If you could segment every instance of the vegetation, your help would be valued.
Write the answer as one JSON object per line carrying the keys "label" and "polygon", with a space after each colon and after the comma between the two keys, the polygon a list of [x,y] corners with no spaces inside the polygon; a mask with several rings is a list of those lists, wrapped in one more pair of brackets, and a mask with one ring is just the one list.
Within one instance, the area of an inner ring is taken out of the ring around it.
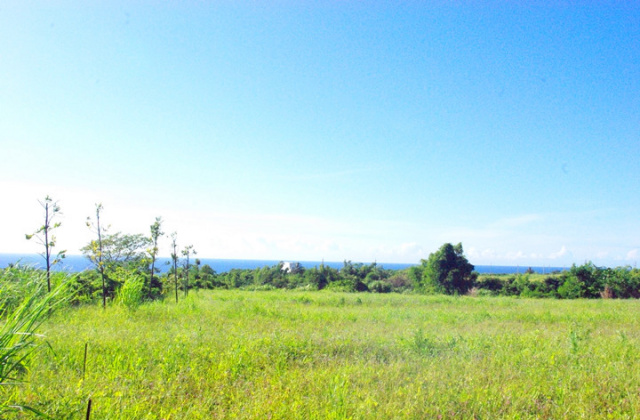
{"label": "vegetation", "polygon": [[[0,417],[7,418],[41,417],[46,418],[141,418],[157,419],[228,418],[557,418],[633,418],[640,408],[640,376],[640,331],[635,300],[614,300],[640,297],[640,270],[627,267],[607,268],[588,263],[546,277],[528,269],[523,275],[478,275],[466,258],[461,244],[445,244],[417,266],[395,272],[374,264],[345,262],[340,270],[321,264],[308,270],[298,263],[218,273],[198,259],[192,244],[182,249],[183,265],[178,266],[177,233],[171,234],[172,268],[162,275],[156,266],[163,219],[156,217],[148,237],[140,234],[107,233],[100,220],[102,204],[96,205],[96,220],[86,219],[97,238],[81,249],[97,268],[73,276],[50,272],[64,251],[51,260],[55,243],[53,219],[61,209],[48,195],[43,202],[46,223],[26,239],[36,237],[44,248],[45,270],[16,266],[0,270]],[[45,329],[50,351],[44,351],[38,329]],[[165,299],[174,285],[175,304]],[[179,276],[185,297],[178,302]],[[102,310],[93,304],[102,296]]]}
{"label": "vegetation", "polygon": [[454,246],[449,243],[445,243],[437,252],[430,254],[428,260],[422,260],[423,270],[421,286],[423,290],[432,293],[459,294],[465,294],[470,290],[477,275],[474,271],[474,266],[470,264],[464,255],[461,242]]}
{"label": "vegetation", "polygon": [[156,217],[155,221],[150,227],[151,234],[149,240],[149,241],[152,246],[147,251],[151,260],[151,268],[149,274],[149,283],[146,289],[146,298],[152,299],[156,297],[156,295],[161,293],[162,289],[162,283],[159,282],[155,276],[156,272],[155,262],[158,255],[158,242],[160,237],[165,233],[161,231],[162,221],[161,217]]}
{"label": "vegetation", "polygon": [[[182,254],[185,258],[183,274],[184,278],[184,286],[185,298],[188,294],[188,291],[190,287],[189,283],[190,267],[190,256],[196,254],[196,252],[193,248],[193,245],[188,245],[182,250]],[[198,261],[195,267],[199,267],[199,263]]]}
{"label": "vegetation", "polygon": [[[338,270],[323,264],[307,269],[298,263],[284,265],[284,263],[252,270],[233,269],[225,273],[217,273],[198,259],[192,264],[190,259],[197,254],[192,244],[182,248],[182,267],[178,263],[177,232],[171,235],[171,268],[162,275],[156,266],[160,239],[163,235],[161,217],[156,217],[150,228],[150,236],[139,234],[107,233],[100,220],[102,205],[97,203],[95,221],[87,217],[87,224],[96,234],[97,238],[82,248],[82,252],[95,264],[95,272],[86,272],[76,278],[74,303],[89,302],[101,293],[104,308],[109,300],[122,299],[125,285],[128,299],[138,295],[139,302],[164,299],[172,289],[178,303],[180,285],[185,299],[191,289],[236,289],[268,290],[277,289],[327,290],[352,292],[391,293],[389,292],[460,295],[466,294],[502,296],[545,297],[568,299],[577,298],[640,298],[640,271],[628,267],[606,268],[587,263],[564,272],[541,277],[530,268],[524,274],[515,276],[479,276],[464,255],[462,244],[445,243],[420,264],[405,270],[388,270],[376,264],[362,264],[344,260],[344,266]],[[47,278],[50,270],[49,257],[56,240],[49,233],[60,224],[51,225],[51,220],[61,209],[48,195],[42,204],[45,211],[45,224],[33,235],[44,235],[45,255],[47,262]],[[142,285],[142,293],[136,293],[140,281]],[[96,272],[102,284],[97,284]]]}
{"label": "vegetation", "polygon": [[[172,268],[162,275],[155,267],[162,220],[156,217],[150,235],[109,233],[100,224],[101,205],[97,205],[95,222],[87,219],[98,238],[82,249],[96,267],[72,277],[60,272],[51,277],[62,286],[45,293],[42,278],[50,272],[16,265],[0,271],[0,395],[0,415],[4,418],[23,418],[33,415],[49,418],[131,418],[164,419],[233,418],[633,418],[640,408],[640,355],[640,328],[635,301],[610,298],[640,298],[640,271],[629,267],[603,268],[589,263],[547,276],[528,270],[523,275],[479,276],[464,256],[462,244],[446,244],[415,267],[394,271],[378,265],[347,262],[338,270],[323,264],[307,269],[298,263],[218,273],[196,258],[192,244],[182,249],[183,265],[178,265],[177,234],[172,234]],[[41,326],[53,351],[39,351],[40,340],[34,331]],[[183,300],[178,301],[178,278],[182,278]],[[73,303],[57,313],[52,312],[65,300]]]}
{"label": "vegetation", "polygon": [[59,251],[53,258],[53,250],[56,244],[56,240],[53,231],[61,226],[60,222],[53,221],[60,212],[60,206],[50,196],[46,196],[44,201],[38,201],[44,210],[44,224],[33,233],[25,235],[27,240],[36,239],[40,245],[44,246],[44,252],[40,255],[45,259],[46,274],[47,290],[51,292],[51,268],[65,257],[65,251]]}
{"label": "vegetation", "polygon": [[51,280],[50,273],[23,267],[10,267],[0,271],[0,305],[2,320],[0,331],[0,414],[3,418],[16,410],[39,414],[38,410],[26,405],[16,404],[14,396],[16,386],[22,384],[22,379],[32,361],[31,357],[43,343],[42,336],[35,334],[43,322],[70,297],[69,288],[70,278],[64,274],[55,276],[61,281],[51,290],[45,293],[43,279]]}
{"label": "vegetation", "polygon": [[102,203],[96,205],[96,215],[95,222],[89,217],[87,217],[87,227],[94,230],[97,235],[97,241],[93,240],[89,245],[90,251],[90,258],[96,266],[96,268],[100,274],[102,282],[102,296],[103,308],[106,308],[107,291],[105,269],[103,236],[106,232],[106,229],[100,225],[100,214],[103,209]]}
{"label": "vegetation", "polygon": [[598,267],[591,263],[578,266],[574,265],[568,271],[550,275],[531,274],[513,275],[488,275],[480,276],[474,285],[476,293],[487,295],[517,296],[524,297],[569,299],[582,298],[640,298],[640,269],[628,267],[609,268]]}
{"label": "vegetation", "polygon": [[[105,312],[98,305],[83,305],[57,313],[43,328],[54,351],[42,352],[24,377],[25,384],[13,390],[12,398],[54,418],[82,418],[89,398],[93,399],[92,419],[326,418],[633,418],[640,409],[640,328],[636,300],[581,300],[515,299],[507,297],[466,297],[334,292],[214,290],[191,293],[177,304],[172,301],[146,303],[133,312],[120,305],[110,305]],[[85,374],[83,358],[85,342],[89,344]]]}
{"label": "vegetation", "polygon": [[172,248],[171,257],[173,274],[174,278],[175,292],[175,299],[177,304],[178,302],[178,262],[179,258],[177,252],[177,233],[173,232],[171,235],[171,250]]}

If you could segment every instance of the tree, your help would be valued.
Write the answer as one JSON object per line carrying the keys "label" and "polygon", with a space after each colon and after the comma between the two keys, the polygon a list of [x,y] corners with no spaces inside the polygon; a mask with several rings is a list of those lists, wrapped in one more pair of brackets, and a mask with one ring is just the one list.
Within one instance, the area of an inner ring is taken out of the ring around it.
{"label": "tree", "polygon": [[102,281],[102,287],[103,309],[106,309],[106,284],[103,260],[103,251],[102,234],[106,232],[106,229],[100,225],[100,212],[102,211],[103,207],[101,203],[96,204],[96,218],[94,223],[89,216],[87,218],[86,225],[97,233],[98,241],[92,241],[90,245],[92,250],[92,260],[100,273]]}
{"label": "tree", "polygon": [[175,293],[176,303],[178,303],[178,270],[177,272],[178,260],[179,260],[177,252],[177,233],[174,231],[171,235],[172,243],[171,241],[172,250],[171,257],[173,265],[174,278],[175,284]]}
{"label": "tree", "polygon": [[154,286],[161,288],[161,282],[154,282],[155,264],[158,252],[158,239],[165,234],[161,230],[162,221],[161,217],[156,217],[154,223],[150,227],[151,235],[149,239],[152,247],[147,250],[151,258],[151,265],[149,283],[147,293],[147,297],[152,298]]}
{"label": "tree", "polygon": [[[102,246],[102,261],[107,273],[114,270],[117,267],[123,267],[128,270],[137,271],[144,271],[148,270],[148,264],[146,264],[146,249],[151,243],[150,239],[142,234],[124,234],[120,231],[109,235],[103,228],[103,233],[101,238]],[[94,251],[97,247],[97,243],[95,240],[80,249],[92,262],[98,257]]]}
{"label": "tree", "polygon": [[[105,228],[101,227],[101,231],[98,240],[93,240],[81,249],[84,255],[95,265],[100,276],[104,276],[104,296],[114,296],[117,288],[121,287],[123,277],[122,273],[129,273],[133,276],[139,276],[148,272],[149,262],[147,258],[146,251],[152,241],[142,234],[125,234],[118,232],[111,234],[107,233]],[[87,224],[97,233],[96,223],[91,224],[89,217]]]}
{"label": "tree", "polygon": [[190,265],[189,263],[191,254],[195,255],[198,253],[193,249],[193,245],[187,245],[182,251],[182,255],[186,258],[185,263],[185,267],[184,265],[185,270],[184,274],[185,278],[185,282],[184,286],[185,296],[189,295],[188,294],[189,280],[189,271]]}
{"label": "tree", "polygon": [[473,283],[477,277],[477,273],[473,271],[475,266],[471,265],[464,255],[461,242],[454,246],[450,243],[446,243],[440,247],[438,251],[429,255],[428,261],[422,260],[423,269],[422,286],[423,290],[429,292],[452,294],[464,294],[472,287]]}
{"label": "tree", "polygon": [[50,275],[51,267],[58,263],[61,259],[65,258],[65,250],[59,251],[53,260],[51,260],[53,249],[56,244],[56,239],[52,231],[61,226],[61,222],[53,223],[53,219],[59,214],[61,214],[59,204],[47,195],[43,201],[38,201],[44,210],[45,215],[44,220],[44,224],[32,234],[25,234],[27,240],[35,239],[45,248],[44,252],[40,254],[45,260],[46,266],[47,292],[51,292],[51,286]]}

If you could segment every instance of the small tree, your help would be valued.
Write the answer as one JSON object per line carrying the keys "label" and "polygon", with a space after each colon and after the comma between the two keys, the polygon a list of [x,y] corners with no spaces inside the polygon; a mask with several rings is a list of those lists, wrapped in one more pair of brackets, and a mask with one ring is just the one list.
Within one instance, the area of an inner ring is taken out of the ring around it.
{"label": "small tree", "polygon": [[44,224],[32,234],[26,234],[25,236],[28,241],[34,238],[44,247],[44,252],[40,254],[45,259],[46,267],[47,291],[51,292],[50,272],[52,267],[65,257],[65,250],[59,251],[52,261],[53,248],[56,246],[56,239],[53,234],[53,230],[61,226],[61,222],[53,223],[53,219],[59,214],[61,214],[59,204],[47,195],[43,201],[38,201],[44,210],[45,215],[44,220]]}
{"label": "small tree", "polygon": [[87,217],[86,225],[97,234],[98,240],[96,241],[92,241],[90,245],[92,250],[90,258],[97,268],[101,276],[102,282],[102,288],[103,308],[106,308],[106,283],[103,259],[103,247],[102,236],[106,231],[106,229],[100,225],[100,212],[104,209],[101,203],[96,204],[96,216],[95,221],[92,221],[91,217]]}
{"label": "small tree", "polygon": [[471,265],[464,255],[461,242],[454,246],[450,243],[446,243],[440,247],[438,251],[429,255],[428,260],[421,260],[424,267],[422,282],[422,287],[424,291],[435,293],[456,294],[464,294],[472,287],[473,283],[477,277],[477,273],[473,271],[475,266]]}
{"label": "small tree", "polygon": [[178,303],[178,270],[177,272],[178,260],[179,260],[177,252],[177,233],[174,231],[171,235],[172,243],[171,241],[172,250],[171,257],[173,265],[174,278],[175,284],[175,293],[176,303]]}
{"label": "small tree", "polygon": [[[158,239],[165,234],[161,230],[162,221],[161,217],[156,217],[155,221],[150,227],[151,234],[150,238],[151,246],[147,251],[151,258],[151,265],[149,283],[147,292],[149,297],[151,298],[153,294],[153,289],[155,285],[154,279],[155,271],[155,264],[158,252]],[[158,284],[161,288],[161,283],[158,282]]]}
{"label": "small tree", "polygon": [[[103,227],[99,240],[91,240],[88,244],[81,248],[82,253],[94,264],[99,275],[104,272],[105,288],[105,297],[115,297],[117,291],[125,282],[126,277],[122,273],[129,273],[134,276],[143,278],[143,284],[147,286],[147,274],[149,270],[149,260],[147,256],[147,249],[151,246],[151,241],[147,236],[140,234],[107,233]],[[144,296],[145,289],[143,288],[142,292]]]}
{"label": "small tree", "polygon": [[184,273],[185,279],[184,288],[185,294],[185,298],[188,294],[189,278],[190,258],[191,254],[195,255],[198,253],[193,249],[193,245],[188,245],[183,249],[182,254],[185,258],[185,275]]}

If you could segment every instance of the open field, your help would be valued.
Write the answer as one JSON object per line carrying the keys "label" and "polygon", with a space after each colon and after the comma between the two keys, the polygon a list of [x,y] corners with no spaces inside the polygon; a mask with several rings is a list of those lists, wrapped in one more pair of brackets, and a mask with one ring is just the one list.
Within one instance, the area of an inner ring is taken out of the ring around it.
{"label": "open field", "polygon": [[[196,291],[178,304],[168,301],[143,305],[133,312],[116,305],[105,309],[92,305],[66,309],[55,314],[41,329],[53,350],[45,348],[36,355],[24,384],[14,388],[13,400],[36,408],[57,419],[84,418],[88,398],[93,398],[92,419],[134,419],[297,418],[301,419],[442,418],[636,418],[640,412],[640,331],[639,302],[635,300],[562,300],[362,294],[282,291],[258,292],[224,291]],[[86,372],[83,380],[84,343],[89,343]],[[32,418],[26,412],[14,418]]]}

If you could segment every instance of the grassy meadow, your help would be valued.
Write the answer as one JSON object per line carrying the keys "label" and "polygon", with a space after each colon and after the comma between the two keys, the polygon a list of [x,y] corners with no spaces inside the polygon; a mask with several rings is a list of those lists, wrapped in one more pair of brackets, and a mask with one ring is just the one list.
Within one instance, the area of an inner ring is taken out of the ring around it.
{"label": "grassy meadow", "polygon": [[[325,292],[216,290],[193,292],[182,302],[154,302],[132,309],[114,304],[105,310],[95,304],[66,308],[57,312],[40,328],[49,343],[33,356],[23,384],[3,389],[13,401],[33,407],[56,419],[84,419],[89,397],[92,401],[91,419],[202,419],[221,418],[266,419],[518,418],[637,418],[640,414],[640,320],[637,300],[560,300],[495,297],[463,297]],[[15,412],[11,418],[33,418],[29,412]],[[85,342],[88,346],[86,369],[83,373]]]}

